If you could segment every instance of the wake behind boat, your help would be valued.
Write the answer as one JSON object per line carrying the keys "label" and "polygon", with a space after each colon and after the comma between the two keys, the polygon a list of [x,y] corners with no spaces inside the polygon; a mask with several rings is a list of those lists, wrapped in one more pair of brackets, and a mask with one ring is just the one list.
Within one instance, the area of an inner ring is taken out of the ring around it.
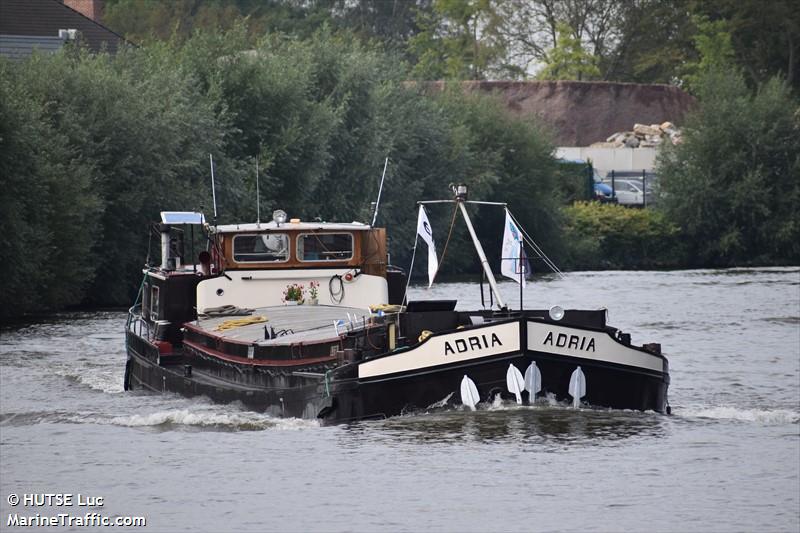
{"label": "wake behind boat", "polygon": [[[318,418],[325,424],[388,417],[449,404],[462,404],[472,408],[499,395],[525,404],[547,395],[579,405],[667,412],[668,364],[658,344],[632,345],[630,336],[606,324],[606,310],[510,310],[503,302],[489,264],[464,205],[470,203],[465,186],[453,187],[454,199],[435,202],[453,204],[461,211],[487,278],[495,308],[457,312],[456,300],[406,301],[407,277],[402,270],[388,265],[385,229],[359,223],[302,222],[276,210],[271,223],[208,225],[201,213],[165,212],[159,225],[162,257],[160,265],[147,267],[137,303],[130,310],[126,329],[127,361],[124,388],[176,392],[189,396],[204,395],[221,402],[239,401],[250,408],[280,416]],[[526,270],[525,241],[538,256],[545,257],[507,210],[501,272],[523,284]],[[432,232],[423,204],[419,206],[418,235],[427,245],[430,283],[438,268]],[[207,236],[208,247],[186,264],[186,227],[191,232],[190,249],[196,227]]]}

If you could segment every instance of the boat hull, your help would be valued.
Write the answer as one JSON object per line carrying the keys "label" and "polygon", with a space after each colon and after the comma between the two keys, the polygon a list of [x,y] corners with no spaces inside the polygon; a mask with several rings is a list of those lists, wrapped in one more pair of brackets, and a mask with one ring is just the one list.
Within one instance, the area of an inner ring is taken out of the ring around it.
{"label": "boat hull", "polygon": [[[466,329],[435,334],[413,347],[400,349],[364,360],[309,367],[265,369],[246,364],[236,365],[225,361],[224,370],[211,358],[202,358],[190,350],[162,355],[156,346],[129,331],[126,388],[141,388],[157,392],[172,391],[188,396],[204,395],[218,402],[239,401],[249,408],[280,416],[318,418],[324,423],[341,423],[364,419],[384,418],[449,405],[461,405],[460,384],[465,375],[475,383],[482,402],[492,402],[499,395],[506,400],[516,397],[507,388],[507,373],[511,364],[523,374],[534,361],[541,374],[542,391],[537,395],[560,401],[572,401],[569,390],[571,376],[579,366],[585,376],[586,394],[581,399],[582,404],[609,408],[668,412],[668,362],[663,356],[624,344],[605,331],[582,327],[549,324],[523,319],[513,319]],[[528,403],[534,400],[524,391],[521,398]]]}
{"label": "boat hull", "polygon": [[[125,381],[125,390],[142,390],[158,393],[177,393],[187,397],[205,396],[217,403],[227,403],[238,402],[250,409],[281,417],[316,418],[318,413],[330,405],[330,400],[322,394],[321,380],[317,377],[292,376],[288,381],[285,373],[272,376],[263,376],[262,385],[257,386],[244,380],[232,381],[224,374],[219,372],[215,365],[201,359],[192,354],[181,351],[162,355],[156,346],[129,332]],[[234,372],[241,376],[246,370],[242,369]]]}
{"label": "boat hull", "polygon": [[[581,399],[581,404],[618,409],[664,412],[668,410],[667,395],[669,380],[668,375],[641,372],[611,364],[544,353],[515,353],[429,370],[415,371],[372,380],[349,382],[345,381],[335,382],[334,393],[334,410],[328,415],[329,421],[342,422],[361,419],[377,419],[427,410],[441,406],[461,404],[460,385],[464,376],[469,377],[476,385],[481,401],[490,404],[499,396],[505,400],[512,400],[516,396],[507,390],[506,377],[509,365],[514,365],[522,374],[534,361],[542,374],[542,390],[536,395],[540,402],[544,398],[561,402],[573,401],[568,392],[571,375],[579,365],[585,376],[587,384],[586,396]],[[522,392],[522,398],[525,403],[532,404],[529,392]]]}

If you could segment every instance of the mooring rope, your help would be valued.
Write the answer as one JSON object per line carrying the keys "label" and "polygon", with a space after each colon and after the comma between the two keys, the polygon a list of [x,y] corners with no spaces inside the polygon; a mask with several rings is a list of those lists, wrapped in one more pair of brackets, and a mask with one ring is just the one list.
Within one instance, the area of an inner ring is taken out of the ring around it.
{"label": "mooring rope", "polygon": [[226,320],[220,324],[215,329],[215,331],[225,331],[231,329],[259,323],[267,322],[268,320],[265,316],[257,315],[255,316],[251,316],[244,318]]}

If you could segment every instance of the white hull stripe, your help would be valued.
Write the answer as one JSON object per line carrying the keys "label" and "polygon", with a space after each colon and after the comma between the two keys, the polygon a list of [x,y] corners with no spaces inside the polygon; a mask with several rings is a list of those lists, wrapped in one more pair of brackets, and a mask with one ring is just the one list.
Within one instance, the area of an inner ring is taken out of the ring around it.
{"label": "white hull stripe", "polygon": [[438,366],[512,352],[520,351],[520,339],[519,322],[513,322],[433,336],[417,348],[362,363],[358,368],[358,378],[367,378]]}
{"label": "white hull stripe", "polygon": [[527,345],[527,350],[556,354],[643,368],[660,372],[664,372],[664,363],[662,358],[620,344],[607,333],[576,329],[535,322],[528,322],[527,327],[528,340]]}

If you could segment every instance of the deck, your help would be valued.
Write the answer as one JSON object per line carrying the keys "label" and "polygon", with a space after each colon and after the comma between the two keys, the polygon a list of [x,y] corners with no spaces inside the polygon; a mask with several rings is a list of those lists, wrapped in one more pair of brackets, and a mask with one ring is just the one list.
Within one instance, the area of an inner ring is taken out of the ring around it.
{"label": "deck", "polygon": [[[269,346],[319,342],[330,339],[335,339],[347,329],[361,329],[371,314],[366,309],[339,306],[285,305],[256,308],[252,314],[243,316],[225,316],[201,317],[191,325],[209,334],[233,341],[262,346]],[[227,321],[263,317],[265,321],[222,330],[217,329]],[[265,339],[265,327],[269,327],[277,336],[271,339]],[[339,322],[338,331],[334,324]]]}

